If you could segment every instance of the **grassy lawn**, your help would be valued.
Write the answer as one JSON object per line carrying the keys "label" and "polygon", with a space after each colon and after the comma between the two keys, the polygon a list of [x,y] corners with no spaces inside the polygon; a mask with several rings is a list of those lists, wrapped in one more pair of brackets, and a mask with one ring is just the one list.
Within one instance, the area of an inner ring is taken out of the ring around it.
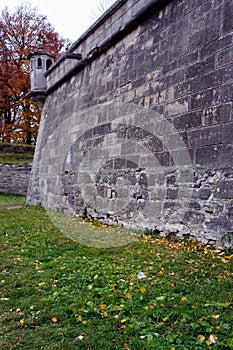
{"label": "grassy lawn", "polygon": [[22,144],[18,144],[0,143],[0,163],[13,164],[31,163],[33,160],[33,153],[34,155],[35,146],[28,145]]}
{"label": "grassy lawn", "polygon": [[[232,256],[230,251],[224,252],[209,246],[203,246],[197,243],[168,241],[158,238],[143,237],[131,244],[122,247],[105,249],[89,248],[67,238],[55,228],[42,208],[25,206],[20,209],[9,210],[3,209],[11,203],[23,205],[23,197],[0,195],[0,203],[3,203],[0,212],[0,349],[39,350],[67,349],[104,350],[120,349],[125,350],[164,350],[233,349],[232,268]],[[88,229],[89,223],[80,224],[80,230]],[[146,279],[137,279],[140,271],[146,275]],[[96,227],[97,232],[106,228]]]}
{"label": "grassy lawn", "polygon": [[10,195],[2,193],[0,193],[0,211],[3,210],[4,210],[10,207],[24,206],[26,202],[26,200],[24,196],[16,195]]}
{"label": "grassy lawn", "polygon": [[0,152],[0,163],[13,164],[18,164],[31,163],[33,160],[33,155],[31,154],[24,153],[4,152]]}

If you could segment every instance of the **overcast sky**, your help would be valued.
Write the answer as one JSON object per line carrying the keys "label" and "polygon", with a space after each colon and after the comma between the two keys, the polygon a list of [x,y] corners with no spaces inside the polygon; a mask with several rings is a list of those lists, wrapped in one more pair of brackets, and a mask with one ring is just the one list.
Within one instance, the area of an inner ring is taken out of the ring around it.
{"label": "overcast sky", "polygon": [[[93,11],[98,14],[98,4],[99,0],[30,0],[25,1],[33,6],[31,7],[37,7],[38,13],[47,16],[48,20],[53,26],[58,33],[64,38],[69,38],[73,42],[77,40],[89,27],[94,21],[91,17]],[[13,10],[24,1],[20,0],[0,0],[0,11],[6,6],[11,10]]]}

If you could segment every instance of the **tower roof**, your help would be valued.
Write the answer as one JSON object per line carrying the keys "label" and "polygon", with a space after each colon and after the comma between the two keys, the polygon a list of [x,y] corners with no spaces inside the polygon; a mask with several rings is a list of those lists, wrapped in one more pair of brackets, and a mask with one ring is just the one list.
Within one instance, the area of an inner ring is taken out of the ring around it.
{"label": "tower roof", "polygon": [[44,55],[48,56],[52,58],[53,58],[57,57],[53,54],[49,52],[44,49],[44,46],[42,42],[39,42],[38,45],[38,50],[33,52],[28,55],[28,59],[30,59],[32,57],[36,55],[37,56]]}

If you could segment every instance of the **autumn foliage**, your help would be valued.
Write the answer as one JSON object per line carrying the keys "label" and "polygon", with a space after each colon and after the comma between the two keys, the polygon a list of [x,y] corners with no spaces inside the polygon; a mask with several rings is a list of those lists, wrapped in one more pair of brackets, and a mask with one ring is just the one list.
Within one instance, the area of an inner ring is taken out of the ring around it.
{"label": "autumn foliage", "polygon": [[38,42],[43,42],[46,50],[58,56],[65,42],[54,29],[48,21],[46,16],[38,15],[36,9],[26,4],[21,4],[14,13],[10,13],[7,7],[0,13],[0,142],[21,143],[31,144],[35,143],[37,135],[40,119],[40,111],[37,104],[26,96],[30,89],[30,76],[29,78],[30,68],[28,58],[29,53],[35,51],[38,46]]}

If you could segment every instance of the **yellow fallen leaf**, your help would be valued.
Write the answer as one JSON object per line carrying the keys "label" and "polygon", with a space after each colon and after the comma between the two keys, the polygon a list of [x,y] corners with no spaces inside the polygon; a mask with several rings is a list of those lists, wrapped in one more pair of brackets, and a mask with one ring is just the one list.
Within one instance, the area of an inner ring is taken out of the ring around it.
{"label": "yellow fallen leaf", "polygon": [[203,335],[199,335],[199,339],[200,341],[204,341],[205,340],[205,336]]}
{"label": "yellow fallen leaf", "polygon": [[143,286],[139,288],[139,291],[144,294],[146,290],[147,289]]}
{"label": "yellow fallen leaf", "polygon": [[212,345],[212,344],[216,343],[217,337],[215,334],[211,334],[208,340],[206,340],[206,344],[208,345]]}
{"label": "yellow fallen leaf", "polygon": [[100,310],[104,310],[107,306],[106,304],[101,304],[100,306]]}
{"label": "yellow fallen leaf", "polygon": [[81,315],[78,315],[78,319],[81,323],[83,320],[83,319]]}
{"label": "yellow fallen leaf", "polygon": [[52,317],[51,321],[52,319],[52,322],[57,323],[58,321],[56,317]]}
{"label": "yellow fallen leaf", "polygon": [[122,319],[121,322],[122,324],[126,323],[127,320],[126,319]]}
{"label": "yellow fallen leaf", "polygon": [[26,320],[22,319],[18,322],[22,325],[24,325],[25,321]]}
{"label": "yellow fallen leaf", "polygon": [[187,301],[187,299],[184,295],[181,299],[181,301]]}

